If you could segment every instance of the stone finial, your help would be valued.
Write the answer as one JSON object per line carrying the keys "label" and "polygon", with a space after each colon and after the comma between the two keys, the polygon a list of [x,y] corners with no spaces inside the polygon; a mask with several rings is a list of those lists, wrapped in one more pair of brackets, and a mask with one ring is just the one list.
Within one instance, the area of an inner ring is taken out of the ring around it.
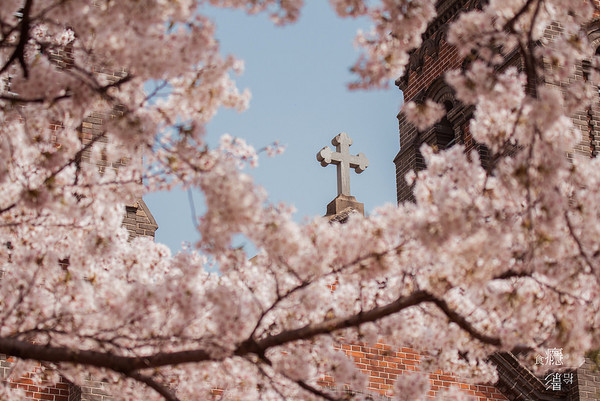
{"label": "stone finial", "polygon": [[327,215],[329,216],[338,214],[349,207],[364,215],[364,205],[356,200],[350,193],[350,168],[354,168],[356,173],[362,173],[368,166],[368,160],[362,152],[357,155],[351,155],[349,151],[349,146],[352,145],[352,140],[347,134],[342,132],[332,139],[331,143],[337,148],[335,152],[326,146],[317,153],[317,159],[324,167],[330,164],[335,164],[337,168],[337,183],[338,195],[327,207]]}

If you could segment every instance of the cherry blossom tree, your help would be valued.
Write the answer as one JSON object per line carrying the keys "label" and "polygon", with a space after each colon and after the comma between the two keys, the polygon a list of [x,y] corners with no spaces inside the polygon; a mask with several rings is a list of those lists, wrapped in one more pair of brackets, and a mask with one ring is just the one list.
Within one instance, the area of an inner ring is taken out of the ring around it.
{"label": "cherry blossom tree", "polygon": [[[205,125],[221,106],[244,110],[250,95],[237,89],[230,75],[242,72],[241,61],[220,55],[212,22],[198,9],[208,5],[268,13],[276,24],[293,23],[300,15],[302,0],[117,1],[103,0],[3,0],[0,5],[0,178],[0,353],[14,357],[13,379],[40,363],[51,380],[60,374],[79,384],[88,374],[105,379],[117,399],[210,399],[216,388],[224,400],[339,399],[345,386],[365,392],[365,378],[338,346],[344,342],[377,342],[413,347],[424,352],[422,370],[445,370],[481,381],[494,381],[495,371],[487,357],[497,351],[519,351],[524,364],[548,347],[562,347],[567,363],[576,365],[587,350],[600,348],[600,159],[567,157],[581,136],[569,116],[597,101],[598,63],[584,30],[599,9],[592,0],[489,0],[479,9],[462,13],[449,29],[447,40],[472,61],[464,70],[448,72],[446,79],[462,102],[475,106],[470,130],[475,140],[491,149],[493,164],[484,169],[476,153],[457,145],[445,151],[422,147],[428,169],[405,177],[413,183],[416,202],[380,208],[367,218],[352,216],[342,226],[318,217],[306,225],[293,222],[289,206],[269,204],[265,193],[239,168],[256,161],[256,152],[242,140],[224,136],[218,148],[208,148],[203,135]],[[429,22],[435,17],[435,0],[330,0],[339,17],[369,17],[374,29],[356,37],[362,52],[352,70],[358,75],[353,88],[378,87],[401,75]],[[130,240],[121,225],[125,204],[147,193],[177,186],[202,190],[208,207],[197,223],[202,238],[195,247],[172,256],[165,246],[146,239]],[[443,117],[443,107],[429,102],[406,105],[406,116],[421,129]],[[395,394],[417,400],[427,389],[427,381],[409,376],[398,381]],[[85,137],[79,127],[91,113],[104,114],[103,131]],[[244,234],[260,250],[256,258],[231,244],[235,234]],[[523,68],[500,68],[507,53],[518,52]],[[544,39],[544,30],[553,22],[563,30],[552,42]],[[586,79],[568,80],[584,60],[590,68]],[[20,399],[19,393],[2,384],[0,399]],[[335,378],[335,387],[323,388],[316,383],[324,374]],[[206,270],[217,262],[219,274]],[[97,168],[117,162],[120,168]],[[155,82],[150,94],[143,86]],[[560,88],[548,82],[567,82]]]}

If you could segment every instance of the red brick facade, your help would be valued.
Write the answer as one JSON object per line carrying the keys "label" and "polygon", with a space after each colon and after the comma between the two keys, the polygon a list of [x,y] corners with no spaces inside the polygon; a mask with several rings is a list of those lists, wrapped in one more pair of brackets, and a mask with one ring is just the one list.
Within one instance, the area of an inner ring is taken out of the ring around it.
{"label": "red brick facade", "polygon": [[[61,379],[58,383],[51,385],[45,381],[38,382],[36,377],[35,380],[32,374],[25,374],[18,380],[16,380],[11,383],[11,387],[20,389],[24,392],[26,399],[31,400],[64,401],[71,401],[69,397],[70,393],[70,386],[67,381]],[[3,355],[0,355],[0,378],[4,378],[7,377],[12,367],[12,362],[11,358],[7,358]]]}
{"label": "red brick facade", "polygon": [[[418,371],[421,355],[413,349],[405,348],[394,350],[388,345],[379,343],[373,346],[363,345],[343,345],[342,349],[349,355],[353,357],[361,371],[367,375],[369,383],[368,388],[373,391],[383,394],[390,395],[396,378],[404,373]],[[450,373],[436,372],[430,375],[430,387],[429,396],[434,397],[441,391],[456,387],[468,394],[476,397],[476,401],[486,401],[490,400],[503,401],[508,400],[492,385],[478,385],[463,383]]]}

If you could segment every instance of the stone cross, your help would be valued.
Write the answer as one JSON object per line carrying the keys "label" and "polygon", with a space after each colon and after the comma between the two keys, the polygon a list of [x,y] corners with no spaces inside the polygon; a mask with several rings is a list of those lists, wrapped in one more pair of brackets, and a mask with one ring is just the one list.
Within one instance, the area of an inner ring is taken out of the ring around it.
{"label": "stone cross", "polygon": [[362,173],[368,166],[368,160],[362,152],[357,155],[350,155],[348,146],[352,145],[352,139],[346,133],[342,132],[332,139],[331,143],[337,148],[335,153],[327,146],[321,149],[317,154],[317,159],[324,167],[330,164],[336,164],[337,168],[337,181],[338,195],[350,196],[350,177],[349,169],[354,168],[356,173]]}

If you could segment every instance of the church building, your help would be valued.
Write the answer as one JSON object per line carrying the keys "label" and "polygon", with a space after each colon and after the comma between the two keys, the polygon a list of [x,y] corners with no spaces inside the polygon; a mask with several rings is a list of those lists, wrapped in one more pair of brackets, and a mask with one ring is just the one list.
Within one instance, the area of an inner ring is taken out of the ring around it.
{"label": "church building", "polygon": [[[395,158],[397,198],[398,203],[412,200],[411,188],[404,178],[410,170],[418,171],[426,167],[419,149],[424,142],[441,150],[462,143],[467,151],[474,150],[478,151],[484,164],[490,162],[487,149],[474,141],[469,132],[469,123],[474,111],[472,107],[460,103],[455,97],[452,89],[444,82],[444,72],[450,69],[460,69],[465,62],[445,40],[448,25],[461,11],[475,9],[485,0],[439,0],[437,4],[437,16],[424,33],[423,45],[412,53],[405,74],[396,80],[396,84],[403,94],[405,101],[421,102],[430,99],[445,106],[447,114],[441,121],[425,131],[420,131],[408,122],[402,113],[398,114],[399,126],[399,151]],[[589,359],[576,369],[542,377],[537,376],[520,364],[516,356],[510,353],[500,353],[492,356],[493,363],[497,366],[499,379],[497,383],[469,384],[449,372],[436,372],[430,375],[430,397],[449,387],[457,387],[479,401],[587,401],[600,400],[600,372],[595,363]],[[394,349],[386,344],[346,344],[341,348],[354,359],[358,367],[368,376],[369,388],[383,400],[387,400],[395,381],[401,374],[418,370],[421,357],[417,351],[409,348]],[[334,164],[338,165],[338,195],[327,207],[327,217],[333,221],[343,222],[351,212],[364,213],[364,207],[349,191],[349,168],[361,172],[367,168],[369,160],[362,154],[350,155],[351,138],[342,133],[333,139],[334,151],[324,147],[316,157],[322,165]],[[67,401],[108,401],[112,397],[104,391],[103,383],[90,379],[85,386],[78,386],[64,380],[54,385],[36,384],[25,374],[21,379],[13,382],[14,386],[23,389],[29,400]],[[596,157],[600,148],[600,101],[594,106],[573,116],[575,123],[582,131],[582,141],[573,151],[573,157]],[[123,223],[132,236],[153,236],[158,226],[142,199],[127,207]],[[82,134],[92,136],[101,130],[102,116],[91,116],[82,128]],[[587,28],[591,44],[600,50],[600,20]],[[12,359],[0,354],[0,379],[8,376]],[[506,58],[506,65],[520,66],[520,58],[515,54]],[[580,79],[585,79],[585,65],[577,73]],[[320,383],[325,386],[331,383],[331,379],[325,376]],[[558,27],[549,27],[548,36]]]}

